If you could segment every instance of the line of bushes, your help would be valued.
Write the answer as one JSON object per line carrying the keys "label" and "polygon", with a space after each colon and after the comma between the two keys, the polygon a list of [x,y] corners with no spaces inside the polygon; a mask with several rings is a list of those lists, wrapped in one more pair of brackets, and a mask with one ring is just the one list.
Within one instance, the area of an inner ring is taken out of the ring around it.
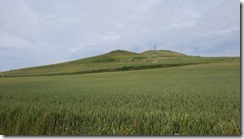
{"label": "line of bushes", "polygon": [[95,73],[108,72],[124,71],[135,70],[150,69],[159,68],[170,67],[181,66],[197,64],[198,63],[180,63],[176,64],[158,64],[150,65],[134,66],[127,66],[112,68],[99,69],[84,71],[70,72],[64,73],[66,72],[62,73],[52,73],[44,74],[28,75],[0,75],[0,77],[22,77],[39,76],[49,76],[66,75],[83,74]]}

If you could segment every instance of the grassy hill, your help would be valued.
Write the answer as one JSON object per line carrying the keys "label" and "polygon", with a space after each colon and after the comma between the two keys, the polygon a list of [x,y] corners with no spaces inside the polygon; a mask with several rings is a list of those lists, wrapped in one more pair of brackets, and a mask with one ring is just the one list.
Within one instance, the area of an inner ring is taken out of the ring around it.
{"label": "grassy hill", "polygon": [[0,72],[0,77],[5,77],[28,76],[42,76],[47,75],[45,76],[58,75],[79,74],[99,72],[119,71],[130,70],[146,69],[155,68],[169,67],[187,65],[207,63],[222,61],[238,60],[240,58],[235,58],[217,57],[213,58],[207,57],[191,56],[171,51],[165,50],[151,50],[140,53],[131,52],[123,50],[116,50],[105,54],[87,58],[75,60],[73,61],[50,65],[35,67],[21,69],[4,72]]}
{"label": "grassy hill", "polygon": [[167,50],[156,50],[158,51],[153,50],[149,50],[141,53],[144,55],[146,55],[150,57],[150,56],[153,57],[180,57],[187,56],[187,55],[180,53]]}

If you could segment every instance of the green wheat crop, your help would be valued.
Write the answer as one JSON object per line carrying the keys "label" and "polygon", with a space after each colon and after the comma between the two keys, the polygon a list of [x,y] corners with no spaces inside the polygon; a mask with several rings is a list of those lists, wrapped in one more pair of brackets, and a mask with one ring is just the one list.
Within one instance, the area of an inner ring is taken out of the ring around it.
{"label": "green wheat crop", "polygon": [[77,75],[73,75],[42,77],[28,77],[0,78],[0,134],[9,135],[172,135],[176,134],[185,135],[240,135],[240,64],[237,62],[224,62],[217,63],[176,67],[143,70],[137,71],[112,72]]}

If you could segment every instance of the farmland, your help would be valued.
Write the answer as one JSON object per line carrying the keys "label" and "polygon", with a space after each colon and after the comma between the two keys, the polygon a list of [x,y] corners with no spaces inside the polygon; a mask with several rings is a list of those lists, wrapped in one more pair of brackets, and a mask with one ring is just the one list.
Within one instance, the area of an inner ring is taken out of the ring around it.
{"label": "farmland", "polygon": [[[120,72],[108,72],[88,74],[83,74],[56,76],[44,76],[0,78],[0,134],[9,135],[172,135],[176,134],[185,135],[240,135],[240,62],[239,58],[228,58],[220,60],[216,58],[211,62],[203,62],[199,64],[162,68],[126,71]],[[34,74],[34,69],[25,69],[22,74],[19,70],[18,75],[24,75],[26,70],[32,71]],[[1,73],[7,75],[17,75],[17,71],[10,73]],[[143,58],[137,58],[145,61],[150,59]],[[108,61],[115,62],[114,60],[108,59]],[[99,60],[95,63],[99,63],[103,62]]]}

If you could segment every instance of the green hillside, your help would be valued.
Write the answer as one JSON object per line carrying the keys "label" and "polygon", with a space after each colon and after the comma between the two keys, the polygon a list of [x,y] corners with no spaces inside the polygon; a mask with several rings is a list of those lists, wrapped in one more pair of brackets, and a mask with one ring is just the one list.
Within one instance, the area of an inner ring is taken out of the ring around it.
{"label": "green hillside", "polygon": [[55,75],[78,74],[100,72],[118,71],[131,70],[145,69],[156,68],[169,67],[186,65],[206,63],[216,62],[221,61],[238,60],[238,58],[230,58],[218,57],[216,58],[191,56],[171,51],[165,50],[151,50],[140,53],[136,53],[123,50],[116,50],[105,54],[87,58],[75,60],[73,61],[56,64],[36,67],[27,68],[9,71],[0,73],[0,77],[23,76],[32,76]]}
{"label": "green hillside", "polygon": [[180,57],[187,56],[187,55],[180,53],[167,50],[156,50],[158,51],[153,50],[149,50],[142,53],[142,54],[153,57]]}

